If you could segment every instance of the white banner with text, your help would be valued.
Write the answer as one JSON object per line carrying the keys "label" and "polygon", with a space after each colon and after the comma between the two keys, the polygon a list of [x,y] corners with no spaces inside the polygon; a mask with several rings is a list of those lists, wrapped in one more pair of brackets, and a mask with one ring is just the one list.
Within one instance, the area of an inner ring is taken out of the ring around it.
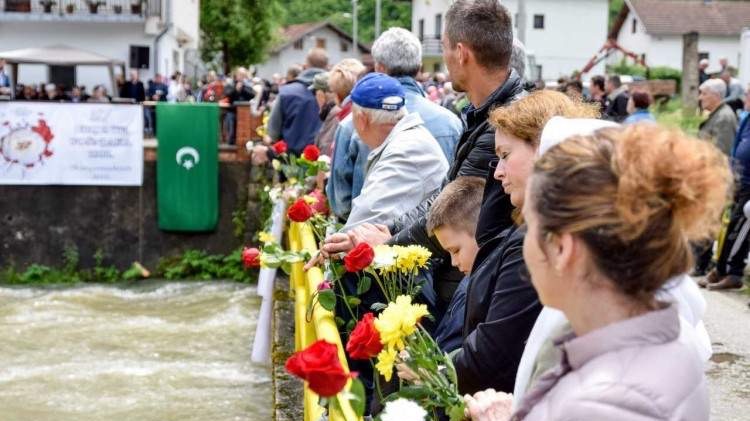
{"label": "white banner with text", "polygon": [[11,185],[92,185],[115,186],[141,186],[143,179],[143,111],[140,105],[129,105],[20,102],[0,102],[0,184]]}

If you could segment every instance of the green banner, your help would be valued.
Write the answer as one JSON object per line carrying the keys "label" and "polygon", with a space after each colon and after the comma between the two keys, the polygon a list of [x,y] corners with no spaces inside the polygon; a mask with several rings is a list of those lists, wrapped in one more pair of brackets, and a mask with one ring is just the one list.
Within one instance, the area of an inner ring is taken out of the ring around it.
{"label": "green banner", "polygon": [[172,231],[209,231],[215,229],[219,215],[219,182],[218,165],[219,107],[215,104],[175,104],[159,103],[156,108],[157,138],[157,189],[158,225],[160,229]]}

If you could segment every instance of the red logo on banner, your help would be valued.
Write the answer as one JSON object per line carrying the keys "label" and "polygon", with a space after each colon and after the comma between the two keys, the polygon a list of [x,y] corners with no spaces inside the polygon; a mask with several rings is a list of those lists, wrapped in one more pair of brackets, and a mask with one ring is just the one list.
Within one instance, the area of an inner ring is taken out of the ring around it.
{"label": "red logo on banner", "polygon": [[43,116],[40,116],[35,126],[27,124],[12,126],[8,120],[3,123],[10,131],[0,139],[0,155],[5,162],[10,165],[20,165],[26,168],[32,168],[41,163],[46,159],[52,156],[53,152],[50,148],[50,144],[54,137],[54,135]]}

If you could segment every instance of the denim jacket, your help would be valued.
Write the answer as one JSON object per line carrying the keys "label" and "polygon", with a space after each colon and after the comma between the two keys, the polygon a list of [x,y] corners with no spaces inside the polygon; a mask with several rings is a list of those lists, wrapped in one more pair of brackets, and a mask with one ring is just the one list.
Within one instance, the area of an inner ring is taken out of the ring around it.
{"label": "denim jacket", "polygon": [[[331,173],[327,187],[327,193],[332,211],[340,218],[346,219],[351,211],[351,201],[359,195],[364,184],[365,170],[369,148],[363,144],[353,127],[353,123],[351,114],[340,123],[335,135],[335,143],[332,160]],[[462,123],[454,114],[424,97],[424,91],[412,77],[404,76],[397,78],[404,88],[406,93],[406,107],[409,113],[418,113],[424,122],[424,126],[437,141],[449,164],[453,161],[454,148],[463,131]]]}

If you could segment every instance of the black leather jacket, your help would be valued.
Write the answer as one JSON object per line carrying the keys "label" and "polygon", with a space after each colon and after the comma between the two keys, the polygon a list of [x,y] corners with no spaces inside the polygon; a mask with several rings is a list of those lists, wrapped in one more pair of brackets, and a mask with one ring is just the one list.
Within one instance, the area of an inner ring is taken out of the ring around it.
{"label": "black leather jacket", "polygon": [[[454,159],[444,181],[443,186],[461,176],[468,176],[487,177],[490,163],[496,156],[494,150],[494,130],[487,121],[490,111],[496,107],[506,105],[526,95],[523,85],[523,81],[513,69],[505,83],[489,96],[485,104],[477,108],[470,106],[462,116],[464,122],[465,130],[457,144]],[[393,222],[389,228],[393,236],[389,242],[391,244],[418,244],[427,247],[435,254],[444,253],[438,242],[427,233],[426,226],[427,215],[432,204],[441,190],[436,190],[432,195],[411,211],[403,215]]]}

